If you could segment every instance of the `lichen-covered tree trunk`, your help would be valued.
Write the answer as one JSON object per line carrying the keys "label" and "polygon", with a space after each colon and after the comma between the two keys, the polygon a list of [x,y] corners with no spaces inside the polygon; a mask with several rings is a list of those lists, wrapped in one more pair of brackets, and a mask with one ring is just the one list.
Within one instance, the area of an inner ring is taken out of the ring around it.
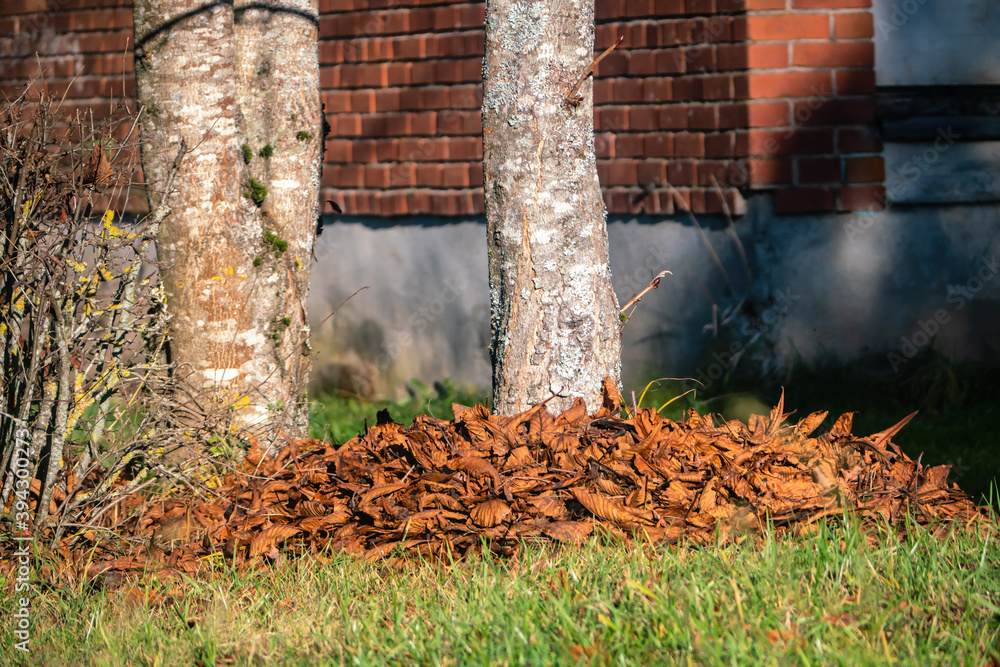
{"label": "lichen-covered tree trunk", "polygon": [[[136,0],[134,7],[137,95],[146,112],[142,125],[142,163],[152,208],[164,199],[172,211],[161,225],[156,247],[171,320],[170,355],[197,390],[209,390],[218,401],[235,409],[238,422],[272,441],[281,430],[293,437],[304,436],[308,425],[304,391],[310,367],[306,299],[317,215],[322,134],[317,52],[318,0],[285,0],[281,3],[204,3],[194,0]],[[162,191],[178,153],[185,152],[171,192]]]}
{"label": "lichen-covered tree trunk", "polygon": [[551,0],[543,3],[520,0],[487,0],[483,103],[484,169],[492,311],[493,408],[496,413],[511,414],[556,395],[546,406],[556,411],[568,407],[575,397],[582,397],[590,410],[600,407],[602,378],[609,377],[617,384],[620,376],[620,319],[609,270],[606,215],[597,176],[593,126],[592,82],[586,81],[579,91],[582,101],[567,101],[565,97],[593,60],[594,0]]}

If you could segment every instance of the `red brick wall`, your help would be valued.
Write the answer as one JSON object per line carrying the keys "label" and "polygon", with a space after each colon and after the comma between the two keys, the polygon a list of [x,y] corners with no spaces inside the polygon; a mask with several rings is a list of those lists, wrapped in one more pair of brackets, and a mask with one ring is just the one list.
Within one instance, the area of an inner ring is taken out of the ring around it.
{"label": "red brick wall", "polygon": [[[873,26],[869,0],[596,0],[598,51],[624,36],[623,48],[601,62],[594,85],[599,174],[610,213],[673,213],[678,196],[696,212],[718,212],[724,199],[730,211],[742,212],[744,195],[773,189],[779,213],[864,209],[880,196],[884,171],[874,114]],[[330,126],[323,179],[324,197],[339,200],[350,214],[386,216],[411,214],[466,215],[483,213],[480,122],[483,3],[440,0],[321,0],[321,83]],[[68,88],[68,107],[96,105],[98,115],[108,112],[110,95],[134,94],[130,57],[122,57],[131,41],[130,3],[118,0],[7,0],[0,11],[0,63],[0,90],[9,96],[38,69],[33,53],[38,50],[49,90],[60,95]]]}

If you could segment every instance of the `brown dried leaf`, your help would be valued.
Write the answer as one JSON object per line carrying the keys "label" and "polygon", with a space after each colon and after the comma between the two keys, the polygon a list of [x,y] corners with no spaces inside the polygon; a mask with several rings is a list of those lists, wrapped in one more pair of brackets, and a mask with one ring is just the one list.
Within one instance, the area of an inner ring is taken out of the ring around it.
{"label": "brown dried leaf", "polygon": [[254,536],[250,544],[250,555],[254,556],[270,551],[275,545],[302,531],[299,527],[287,524],[273,524]]}
{"label": "brown dried leaf", "polygon": [[502,500],[498,499],[492,499],[484,502],[475,507],[470,514],[471,519],[476,525],[487,528],[495,526],[499,524],[511,514],[511,510],[508,504]]}
{"label": "brown dried leaf", "polygon": [[575,521],[550,522],[542,527],[542,533],[559,542],[566,542],[578,545],[592,532],[594,526],[590,523]]}

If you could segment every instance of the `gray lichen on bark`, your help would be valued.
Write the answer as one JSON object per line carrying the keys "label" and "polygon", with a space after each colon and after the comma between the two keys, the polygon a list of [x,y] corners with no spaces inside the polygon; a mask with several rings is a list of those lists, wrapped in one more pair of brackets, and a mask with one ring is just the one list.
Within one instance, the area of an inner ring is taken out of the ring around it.
{"label": "gray lichen on bark", "polygon": [[620,331],[617,301],[611,288],[605,212],[597,176],[593,129],[592,87],[588,82],[581,90],[583,101],[569,106],[563,97],[593,58],[593,0],[560,0],[545,3],[508,0],[487,1],[483,104],[484,160],[492,313],[491,354],[494,366],[494,411],[508,414],[557,395],[548,405],[555,411],[569,406],[575,397],[583,397],[589,409],[599,408],[601,381],[608,376],[617,384],[620,373]]}

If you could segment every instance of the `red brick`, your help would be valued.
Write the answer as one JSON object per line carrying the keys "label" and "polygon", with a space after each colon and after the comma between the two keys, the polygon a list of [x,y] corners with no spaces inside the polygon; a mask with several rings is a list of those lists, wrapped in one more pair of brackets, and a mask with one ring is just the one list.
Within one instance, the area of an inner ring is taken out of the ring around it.
{"label": "red brick", "polygon": [[626,9],[625,16],[631,17],[650,16],[654,13],[654,4],[653,0],[629,0],[625,3]]}
{"label": "red brick", "polygon": [[863,186],[859,187],[844,187],[839,190],[839,211],[855,211],[859,210],[878,211],[884,210],[886,206],[886,197],[885,188],[881,186]]}
{"label": "red brick", "polygon": [[645,186],[650,183],[661,185],[666,182],[667,165],[667,161],[642,161],[637,163],[637,183]]}
{"label": "red brick", "polygon": [[474,162],[469,164],[469,177],[470,187],[481,188],[484,182],[483,173],[483,167],[482,162]]}
{"label": "red brick", "polygon": [[693,189],[689,191],[688,198],[690,210],[695,213],[703,213],[707,212],[705,205],[705,191],[701,189]]}
{"label": "red brick", "polygon": [[834,37],[837,39],[870,38],[874,36],[874,29],[873,14],[870,12],[859,12],[855,13],[834,14]]}
{"label": "red brick", "polygon": [[685,12],[684,0],[655,0],[654,5],[654,10],[657,16],[683,15]]}
{"label": "red brick", "polygon": [[745,9],[750,11],[761,10],[782,9],[786,9],[786,4],[787,0],[745,0]]}
{"label": "red brick", "polygon": [[835,210],[834,192],[829,188],[811,187],[804,188],[792,188],[775,190],[775,211],[779,214],[785,214],[819,212],[826,212]]}
{"label": "red brick", "polygon": [[324,145],[324,160],[328,163],[349,163],[355,161],[352,157],[352,149],[355,142],[350,140],[336,139],[328,139]]}
{"label": "red brick", "polygon": [[426,35],[414,35],[410,36],[400,37],[392,40],[393,48],[393,58],[397,60],[410,60],[423,59],[428,57],[428,39]]}
{"label": "red brick", "polygon": [[666,47],[682,44],[686,44],[691,42],[691,32],[689,20],[683,19],[681,20],[665,20],[660,24],[659,45]]}
{"label": "red brick", "polygon": [[378,162],[390,162],[397,161],[399,157],[399,139],[383,139],[376,142],[376,158]]}
{"label": "red brick", "polygon": [[461,161],[473,161],[482,159],[482,143],[480,137],[465,137],[461,138],[451,138],[448,142],[448,157],[443,159]]}
{"label": "red brick", "polygon": [[658,74],[657,61],[657,52],[650,50],[644,50],[642,51],[632,51],[628,60],[627,69],[628,76],[652,76]]}
{"label": "red brick", "polygon": [[792,0],[792,7],[795,9],[823,9],[828,8],[832,9],[847,8],[862,8],[860,7],[870,8],[872,4],[872,0]]}
{"label": "red brick", "polygon": [[747,104],[748,127],[785,127],[791,125],[790,107],[790,103],[781,101],[783,102],[758,102]]}
{"label": "red brick", "polygon": [[684,48],[684,56],[686,63],[685,68],[688,72],[711,71],[715,71],[717,67],[716,52],[716,47],[712,45],[698,45],[698,46]]}
{"label": "red brick", "polygon": [[[672,157],[674,154],[674,136],[668,133],[644,134],[644,143],[645,155],[648,157]],[[618,143],[621,138],[620,134],[615,140],[615,151],[617,157],[618,151]]]}
{"label": "red brick", "polygon": [[637,184],[637,168],[635,160],[625,160],[619,159],[609,163],[607,185],[616,185],[631,186]]}
{"label": "red brick", "polygon": [[614,101],[617,103],[622,103],[641,102],[645,100],[643,82],[641,79],[629,78],[617,79],[614,82]]}
{"label": "red brick", "polygon": [[748,106],[742,102],[735,104],[726,104],[718,105],[719,113],[719,129],[725,129],[742,128],[748,126],[749,120]]}
{"label": "red brick", "polygon": [[600,105],[607,104],[613,101],[613,81],[606,79],[598,79],[593,81],[593,100],[595,105]]}
{"label": "red brick", "polygon": [[688,118],[687,127],[690,129],[707,129],[711,130],[718,129],[719,125],[719,114],[718,105],[714,104],[692,104],[687,107]]}
{"label": "red brick", "polygon": [[687,72],[687,61],[684,54],[684,50],[680,48],[662,49],[656,53],[656,69],[659,74],[681,74]]}
{"label": "red brick", "polygon": [[398,140],[398,160],[409,162],[423,162],[448,159],[446,142],[440,139],[422,138],[417,139],[407,137]]}
{"label": "red brick", "polygon": [[669,105],[662,108],[659,113],[659,129],[668,130],[686,129],[688,118],[686,105]]}
{"label": "red brick", "polygon": [[747,33],[750,40],[761,41],[828,38],[830,34],[830,18],[825,14],[797,14],[787,13],[779,15],[760,15],[747,17]]}
{"label": "red brick", "polygon": [[875,74],[873,70],[868,69],[862,70],[840,70],[836,72],[836,89],[838,94],[843,95],[855,95],[870,94],[875,92]]}
{"label": "red brick", "polygon": [[407,86],[413,84],[413,70],[416,63],[404,62],[390,63],[387,73],[388,81],[387,86]]}
{"label": "red brick", "polygon": [[698,163],[698,184],[704,186],[727,185],[730,171],[730,163],[727,161],[705,160]]}
{"label": "red brick", "polygon": [[798,182],[804,184],[831,183],[841,183],[841,163],[838,157],[823,157],[821,158],[801,158],[798,163]]}
{"label": "red brick", "polygon": [[615,135],[609,132],[607,133],[595,133],[595,154],[598,159],[609,158],[614,157],[614,143]]}
{"label": "red brick", "polygon": [[480,109],[482,105],[482,84],[480,82],[470,84],[449,86],[450,93],[451,107],[459,109]]}
{"label": "red brick", "polygon": [[389,183],[391,188],[397,188],[414,187],[416,184],[416,165],[413,163],[399,163],[390,165]]}
{"label": "red brick", "polygon": [[[717,188],[713,187],[704,191],[704,204],[706,213],[722,213],[724,210],[732,212],[733,209],[732,202],[734,192],[728,188]],[[720,185],[723,181],[719,181]]]}
{"label": "red brick", "polygon": [[652,78],[644,80],[643,85],[645,102],[668,102],[673,100],[672,87],[672,80],[668,78]]}
{"label": "red brick", "polygon": [[477,135],[481,134],[482,128],[481,111],[459,111],[447,110],[437,114],[437,123],[436,130],[437,134],[442,134],[451,136],[458,135]]}
{"label": "red brick", "polygon": [[840,128],[837,133],[837,152],[842,154],[859,153],[882,152],[883,145],[880,137],[874,128]]}
{"label": "red brick", "polygon": [[645,155],[644,140],[645,135],[628,133],[628,134],[618,134],[615,139],[615,158],[630,158],[641,157]]}
{"label": "red brick", "polygon": [[807,67],[874,67],[874,44],[870,41],[853,41],[848,42],[814,43],[806,42],[793,44],[793,65]]}
{"label": "red brick", "polygon": [[881,156],[869,156],[871,157],[846,158],[846,181],[849,183],[882,183],[885,179],[885,170],[884,161]]}
{"label": "red brick", "polygon": [[690,133],[682,132],[673,135],[674,143],[674,154],[678,157],[704,157],[704,134],[700,133]]}
{"label": "red brick", "polygon": [[750,130],[749,135],[749,154],[755,156],[828,154],[833,152],[833,132],[829,129],[791,129],[789,130]]}
{"label": "red brick", "polygon": [[711,14],[715,12],[715,0],[686,0],[685,5],[685,10],[687,14]]}
{"label": "red brick", "polygon": [[343,188],[359,188],[364,186],[365,168],[357,165],[345,165],[335,172],[334,176],[338,182],[334,187]]}
{"label": "red brick", "polygon": [[595,76],[608,77],[618,77],[626,75],[628,71],[628,62],[630,54],[626,51],[619,50],[614,52],[602,60],[595,72]]}
{"label": "red brick", "polygon": [[729,75],[721,75],[719,76],[706,76],[702,81],[702,98],[708,100],[725,100],[734,99],[733,77]]}
{"label": "red brick", "polygon": [[388,193],[379,193],[378,198],[379,211],[381,215],[388,216],[400,216],[405,215],[408,211],[407,193],[399,192],[390,192]]}
{"label": "red brick", "polygon": [[[401,128],[396,128],[389,134],[400,136],[404,135],[419,136],[434,135],[437,131],[437,120],[438,114],[435,112],[425,112],[421,113],[405,113],[400,115],[404,116],[403,127],[407,128],[404,132]],[[395,116],[395,114],[380,114],[387,116]]]}
{"label": "red brick", "polygon": [[674,186],[686,186],[695,185],[697,181],[697,162],[689,160],[670,160],[667,165],[667,181]]}
{"label": "red brick", "polygon": [[832,92],[830,72],[822,71],[790,71],[777,73],[750,73],[749,78],[749,85],[750,97],[756,99],[786,97],[806,97],[829,96]]}
{"label": "red brick", "polygon": [[[626,29],[623,34],[624,40],[623,44],[632,51],[634,55],[638,49],[644,49],[658,46],[658,37],[659,31],[655,21],[638,21],[625,26]],[[600,49],[602,45],[598,44],[596,48]]]}
{"label": "red brick", "polygon": [[691,41],[696,44],[725,42],[732,40],[732,22],[730,17],[718,16],[692,18],[690,21]]}
{"label": "red brick", "polygon": [[595,0],[594,13],[595,11],[595,20],[600,21],[612,20],[625,15],[625,0]]}
{"label": "red brick", "polygon": [[599,109],[595,109],[595,129],[606,130],[614,132],[620,132],[628,129],[627,116],[628,111],[627,107],[602,107]]}
{"label": "red brick", "polygon": [[647,131],[660,129],[659,122],[659,118],[661,107],[655,106],[635,106],[628,109],[629,125],[633,131]]}
{"label": "red brick", "polygon": [[720,71],[733,70],[741,70],[749,68],[748,46],[744,44],[720,44],[716,49],[717,66]]}
{"label": "red brick", "polygon": [[364,168],[364,187],[372,189],[385,189],[390,187],[390,167],[387,165],[369,165]]}
{"label": "red brick", "polygon": [[374,90],[375,108],[376,111],[396,111],[400,110],[400,90]]}
{"label": "red brick", "polygon": [[735,157],[735,134],[731,132],[725,132],[723,133],[714,133],[705,135],[705,153],[707,157],[719,158],[724,157]]}
{"label": "red brick", "polygon": [[454,164],[446,164],[442,166],[442,183],[444,187],[453,187],[460,188],[469,187],[469,180],[468,165],[463,163],[456,163]]}
{"label": "red brick", "polygon": [[334,136],[356,136],[361,134],[362,130],[361,116],[358,114],[341,114],[330,117],[329,121],[331,128],[330,134]]}
{"label": "red brick", "polygon": [[[742,172],[741,176],[746,177],[749,185],[773,185],[791,183],[792,165],[789,160],[781,159],[748,159],[740,161],[739,165]],[[731,177],[731,183],[740,183]]]}

